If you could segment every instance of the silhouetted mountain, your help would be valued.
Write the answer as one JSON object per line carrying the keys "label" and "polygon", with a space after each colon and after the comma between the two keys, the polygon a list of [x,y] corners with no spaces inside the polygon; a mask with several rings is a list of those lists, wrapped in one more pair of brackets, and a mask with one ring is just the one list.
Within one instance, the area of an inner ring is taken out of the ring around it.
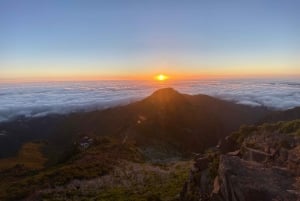
{"label": "silhouetted mountain", "polygon": [[[30,120],[25,120],[3,124],[0,126],[0,130],[5,130],[7,134],[6,138],[10,138],[10,136],[17,140],[15,144],[20,145],[22,141],[37,139],[48,140],[49,146],[55,146],[57,150],[62,150],[66,147],[70,146],[76,137],[80,135],[112,136],[127,140],[133,141],[142,148],[152,148],[160,150],[176,150],[182,152],[199,152],[210,146],[214,145],[222,138],[243,124],[252,124],[258,121],[269,112],[266,108],[245,106],[203,95],[191,95],[181,94],[171,88],[165,88],[155,92],[150,96],[140,101],[128,105],[111,108],[102,111],[98,111],[72,114],[65,117],[61,116],[53,119],[50,117],[38,118]],[[17,147],[13,143],[12,141],[11,147]]]}

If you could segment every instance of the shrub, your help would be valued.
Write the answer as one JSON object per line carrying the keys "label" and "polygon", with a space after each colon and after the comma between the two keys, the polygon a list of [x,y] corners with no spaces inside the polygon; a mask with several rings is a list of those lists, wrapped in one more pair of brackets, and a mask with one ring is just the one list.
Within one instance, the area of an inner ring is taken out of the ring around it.
{"label": "shrub", "polygon": [[280,127],[279,132],[284,133],[293,133],[297,131],[299,128],[300,130],[300,120],[294,120],[296,121],[286,122]]}
{"label": "shrub", "polygon": [[213,181],[214,178],[218,175],[219,161],[219,157],[215,157],[212,161],[213,162],[209,163],[208,167],[210,179]]}

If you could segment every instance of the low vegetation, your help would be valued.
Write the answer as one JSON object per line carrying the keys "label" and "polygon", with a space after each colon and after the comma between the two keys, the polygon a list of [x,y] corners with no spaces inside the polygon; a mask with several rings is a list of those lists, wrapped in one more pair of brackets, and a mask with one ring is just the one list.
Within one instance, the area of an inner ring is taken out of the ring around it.
{"label": "low vegetation", "polygon": [[259,126],[252,126],[254,125],[246,126],[241,126],[239,130],[238,131],[233,133],[231,136],[237,143],[241,144],[244,140],[247,137],[257,133],[267,134],[268,133],[274,133],[290,135],[300,136],[300,120],[293,120],[295,121],[290,121],[284,122],[286,121],[282,121],[275,123],[266,123]]}
{"label": "low vegetation", "polygon": [[46,200],[64,200],[69,199],[76,200],[87,200],[91,199],[107,201],[128,201],[166,200],[174,200],[180,191],[185,180],[187,179],[188,173],[189,162],[181,162],[183,163],[168,164],[168,170],[165,170],[158,166],[145,163],[141,164],[131,163],[124,163],[121,170],[115,171],[111,174],[103,177],[102,179],[109,178],[106,182],[101,182],[98,180],[80,181],[75,189],[70,186],[65,187],[62,191],[56,190],[58,191],[53,190],[45,191],[42,197]]}
{"label": "low vegetation", "polygon": [[46,160],[40,152],[42,144],[29,143],[23,146],[18,156],[12,159],[7,159],[2,163],[10,160],[10,166],[3,167],[1,174],[2,180],[0,187],[0,200],[17,200],[32,196],[31,200],[90,200],[91,198],[98,200],[163,200],[172,200],[178,193],[187,177],[190,162],[176,162],[161,164],[153,164],[144,160],[143,156],[139,149],[133,144],[129,142],[125,144],[116,140],[108,138],[96,138],[92,146],[84,150],[77,149],[72,157],[62,163],[47,168],[41,169]]}
{"label": "low vegetation", "polygon": [[42,146],[43,148],[43,143],[37,142],[28,142],[30,143],[25,143],[20,150],[17,156],[15,157],[3,159],[0,160],[0,170],[2,170],[15,167],[16,166],[23,166],[24,168],[33,169],[39,169],[43,168],[45,163],[47,159],[45,158],[41,152]]}

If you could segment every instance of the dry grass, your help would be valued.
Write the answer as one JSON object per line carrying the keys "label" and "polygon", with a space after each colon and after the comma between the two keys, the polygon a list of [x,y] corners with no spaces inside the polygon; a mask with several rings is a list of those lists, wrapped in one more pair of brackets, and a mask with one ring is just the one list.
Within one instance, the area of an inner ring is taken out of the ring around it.
{"label": "dry grass", "polygon": [[15,157],[3,159],[0,160],[0,170],[2,170],[12,168],[17,165],[21,165],[29,169],[42,169],[47,159],[45,158],[41,152],[41,149],[43,145],[42,143],[36,143],[30,142],[25,144],[24,144],[20,150],[17,156]]}
{"label": "dry grass", "polygon": [[154,197],[165,201],[174,200],[179,194],[185,181],[187,180],[190,167],[191,167],[192,163],[191,161],[179,161],[161,165],[157,165],[149,163],[139,163],[127,161],[122,161],[109,174],[104,176],[86,180],[74,180],[66,185],[58,187],[45,189],[39,192],[41,197],[45,200],[49,201],[72,200],[89,200],[88,198],[102,201],[140,201],[155,200]]}

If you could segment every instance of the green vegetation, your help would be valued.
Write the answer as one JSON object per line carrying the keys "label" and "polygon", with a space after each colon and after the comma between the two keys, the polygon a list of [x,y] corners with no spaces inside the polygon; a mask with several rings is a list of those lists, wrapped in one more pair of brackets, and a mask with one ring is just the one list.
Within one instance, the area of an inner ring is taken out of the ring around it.
{"label": "green vegetation", "polygon": [[52,200],[64,200],[68,199],[77,200],[84,200],[123,201],[148,201],[153,200],[157,201],[161,200],[168,201],[175,200],[176,197],[181,190],[182,186],[188,175],[187,174],[188,170],[174,173],[170,176],[164,180],[159,179],[159,176],[155,174],[150,175],[145,183],[141,184],[132,185],[127,187],[122,187],[99,189],[96,191],[90,191],[82,192],[84,191],[73,190],[66,192],[61,192],[57,194],[47,194],[43,195],[44,200]]}
{"label": "green vegetation", "polygon": [[252,126],[254,125],[246,126],[241,126],[239,130],[236,132],[232,133],[231,137],[238,143],[241,144],[244,140],[246,138],[256,133],[273,133],[286,134],[291,135],[300,136],[300,120],[295,120],[293,121],[289,121],[285,122],[283,121],[275,123],[266,123],[259,126]]}
{"label": "green vegetation", "polygon": [[211,163],[209,163],[208,168],[209,172],[209,176],[212,181],[213,181],[216,176],[218,175],[219,161],[219,156],[215,156],[217,157],[214,157]]}
{"label": "green vegetation", "polygon": [[295,135],[300,136],[300,127],[295,133]]}
{"label": "green vegetation", "polygon": [[244,125],[242,126],[241,126],[239,130],[235,132],[232,133],[231,136],[238,144],[241,144],[244,140],[245,138],[249,136],[253,133],[257,131],[259,129],[255,126],[252,125],[248,126]]}
{"label": "green vegetation", "polygon": [[[14,200],[28,196],[38,189],[50,189],[49,193],[46,192],[41,194],[44,200],[54,201],[55,200],[66,200],[70,199],[87,200],[123,201],[128,200],[136,201],[147,200],[151,197],[156,197],[162,200],[172,200],[180,191],[184,182],[188,176],[188,170],[189,166],[188,163],[183,163],[180,168],[175,168],[171,171],[163,174],[160,173],[161,169],[159,168],[155,171],[145,169],[141,174],[144,175],[143,181],[138,183],[131,177],[121,179],[130,185],[118,186],[114,187],[114,186],[105,185],[100,188],[94,188],[82,190],[71,188],[68,187],[66,181],[70,181],[76,179],[86,181],[87,177],[92,176],[90,179],[97,178],[101,178],[101,172],[98,167],[94,167],[93,171],[96,172],[99,170],[99,175],[91,175],[90,171],[83,171],[89,175],[82,174],[79,170],[75,171],[74,169],[66,168],[60,168],[59,171],[52,171],[38,174],[32,178],[23,179],[23,181],[13,185],[6,189],[7,191],[8,200]],[[56,185],[64,188],[64,190],[57,192],[53,190]],[[110,174],[108,169],[106,174]],[[120,174],[115,176],[120,177]]]}
{"label": "green vegetation", "polygon": [[294,134],[298,132],[300,128],[300,120],[295,120],[297,121],[285,122],[279,122],[283,125],[280,126],[280,128],[279,132],[291,134]]}
{"label": "green vegetation", "polygon": [[[76,200],[83,200],[116,201],[149,201],[151,200],[156,201],[161,200],[165,201],[170,200],[174,200],[181,190],[184,183],[188,176],[188,167],[185,163],[184,166],[179,170],[170,172],[162,175],[158,172],[149,172],[145,171],[143,174],[145,175],[145,180],[141,183],[136,183],[134,182],[127,186],[110,187],[106,187],[101,189],[93,189],[93,188],[88,191],[72,190],[54,193],[46,194],[43,195],[44,200],[51,201],[56,201],[69,199]],[[127,178],[130,180],[131,178]]]}
{"label": "green vegetation", "polygon": [[287,134],[295,134],[299,131],[300,127],[300,120],[296,120],[292,121],[286,121],[288,122],[281,121],[276,123],[270,124],[263,124],[263,125],[259,127],[265,131],[274,132],[275,132]]}
{"label": "green vegetation", "polygon": [[[2,181],[0,185],[0,200],[17,200],[25,198],[39,192],[39,196],[46,200],[68,200],[72,199],[83,200],[158,200],[170,200],[176,196],[180,191],[184,182],[187,177],[190,162],[181,162],[156,165],[145,162],[141,153],[137,147],[130,143],[123,144],[116,140],[109,138],[97,138],[91,147],[85,150],[77,150],[73,156],[64,162],[48,168],[38,170],[37,167],[41,168],[37,162],[41,162],[45,163],[46,159],[42,157],[40,150],[41,146],[40,144],[29,143],[24,145],[17,158],[12,160],[14,165],[22,162],[22,166],[6,166],[1,173]],[[79,189],[86,186],[89,181],[93,184],[91,188]],[[96,181],[103,179],[104,183],[99,187]],[[81,185],[75,187],[70,184],[75,181]],[[29,169],[34,167],[36,169]]]}
{"label": "green vegetation", "polygon": [[211,162],[208,164],[208,168],[210,180],[212,180],[213,181],[215,177],[216,177],[218,173],[219,161],[220,153],[217,151],[212,149],[208,149],[205,151],[205,155],[209,158]]}

